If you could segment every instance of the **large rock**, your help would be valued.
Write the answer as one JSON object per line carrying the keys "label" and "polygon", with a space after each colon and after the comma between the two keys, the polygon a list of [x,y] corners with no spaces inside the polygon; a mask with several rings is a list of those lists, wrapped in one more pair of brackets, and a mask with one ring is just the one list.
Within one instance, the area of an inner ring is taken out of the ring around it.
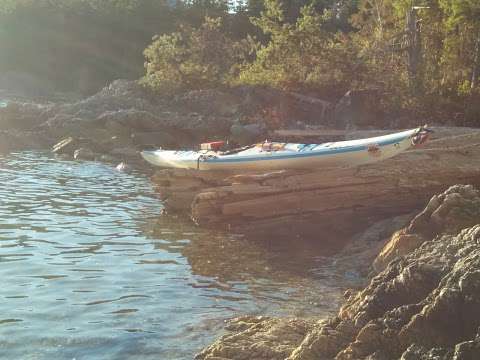
{"label": "large rock", "polygon": [[293,319],[288,321],[282,321],[273,318],[246,316],[231,320],[227,327],[232,333],[226,335],[216,342],[204,350],[195,357],[196,360],[240,359],[273,360],[283,360],[300,344],[304,337],[313,326],[312,322],[297,319]]}
{"label": "large rock", "polygon": [[480,191],[471,186],[463,186],[457,185],[451,187],[442,194],[434,196],[427,205],[425,209],[412,220],[409,226],[394,234],[390,242],[386,244],[375,260],[373,266],[378,271],[383,269],[390,262],[395,258],[409,253],[418,247],[424,242],[432,239],[440,234],[455,234],[462,229],[477,224],[480,218]]}

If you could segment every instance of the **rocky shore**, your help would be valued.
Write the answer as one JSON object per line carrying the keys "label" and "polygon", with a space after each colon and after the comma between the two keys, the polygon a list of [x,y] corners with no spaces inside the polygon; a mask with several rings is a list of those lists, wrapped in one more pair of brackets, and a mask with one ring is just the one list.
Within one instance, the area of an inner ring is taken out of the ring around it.
{"label": "rocky shore", "polygon": [[370,283],[361,291],[347,291],[345,303],[335,317],[321,320],[279,319],[248,316],[231,320],[227,327],[228,333],[197,355],[197,359],[287,359],[291,360],[348,359],[467,359],[472,360],[480,357],[480,191],[469,185],[456,185],[431,199],[425,208],[403,229],[393,235],[375,260]]}
{"label": "rocky shore", "polygon": [[[344,97],[333,102],[301,94],[261,87],[247,86],[225,89],[214,89],[190,91],[170,98],[159,97],[139,85],[136,81],[116,80],[94,95],[80,100],[72,94],[56,94],[33,97],[25,88],[21,94],[0,88],[0,153],[34,149],[50,149],[57,143],[54,152],[79,159],[115,162],[127,162],[134,166],[145,167],[138,151],[149,146],[169,148],[190,148],[204,141],[228,140],[232,146],[248,145],[268,138],[272,140],[289,140],[321,142],[344,138],[344,130],[369,127],[382,128],[398,127],[397,119],[389,119],[383,114],[371,112],[371,104],[379,100],[377,92],[368,90],[348,91]],[[403,119],[400,127],[413,127],[418,125],[418,121],[413,119],[407,121]],[[338,136],[323,132],[326,128],[339,130]],[[288,129],[300,130],[300,135],[289,133]]]}
{"label": "rocky shore", "polygon": [[[168,211],[187,213],[200,226],[219,228],[254,236],[322,238],[347,245],[334,259],[365,277],[367,284],[363,290],[353,289],[345,294],[346,302],[335,317],[327,319],[281,319],[245,316],[229,322],[226,335],[200,353],[196,358],[213,360],[228,359],[372,359],[480,359],[480,190],[480,129],[435,126],[433,139],[425,147],[406,152],[388,161],[352,169],[337,169],[309,171],[283,171],[249,174],[214,173],[180,170],[159,170],[152,178]],[[373,136],[382,132],[364,128],[396,128],[395,120],[388,124],[379,116],[369,121],[368,110],[361,107],[369,92],[349,92],[336,104],[303,95],[258,88],[194,91],[169,100],[157,98],[132,81],[118,80],[91,97],[79,101],[31,102],[11,99],[0,107],[0,153],[36,149],[51,150],[58,155],[81,160],[96,160],[154,171],[139,157],[139,151],[147,147],[187,148],[206,140],[228,139],[238,146],[268,138],[274,140],[321,141]],[[400,127],[413,127],[419,124],[403,121]]]}
{"label": "rocky shore", "polygon": [[[134,81],[117,80],[94,95],[81,100],[74,101],[61,98],[32,100],[0,90],[0,99],[7,100],[0,108],[0,153],[33,149],[49,149],[56,144],[54,152],[85,160],[98,160],[115,162],[126,161],[134,165],[143,164],[138,151],[148,146],[171,148],[190,148],[205,140],[229,139],[232,144],[243,145],[265,138],[269,132],[279,128],[302,127],[309,125],[332,126],[335,106],[329,102],[299,94],[254,87],[241,87],[233,89],[192,91],[172,98],[160,98],[149,92]],[[341,105],[338,109],[338,122],[347,122],[349,114],[344,108],[348,105]]]}

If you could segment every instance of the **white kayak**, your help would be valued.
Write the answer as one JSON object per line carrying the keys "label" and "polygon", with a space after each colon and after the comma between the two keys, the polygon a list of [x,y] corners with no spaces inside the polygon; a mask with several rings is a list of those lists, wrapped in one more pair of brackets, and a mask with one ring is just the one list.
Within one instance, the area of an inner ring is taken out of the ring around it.
{"label": "white kayak", "polygon": [[256,170],[303,169],[308,169],[324,167],[339,167],[356,166],[375,162],[390,158],[427,140],[429,130],[423,127],[418,128],[387,135],[363,139],[315,144],[305,144],[269,142],[254,145],[235,151],[225,152],[206,150],[195,151],[155,150],[144,150],[141,154],[144,159],[153,165],[165,168],[178,168],[204,170],[220,170],[233,171]]}

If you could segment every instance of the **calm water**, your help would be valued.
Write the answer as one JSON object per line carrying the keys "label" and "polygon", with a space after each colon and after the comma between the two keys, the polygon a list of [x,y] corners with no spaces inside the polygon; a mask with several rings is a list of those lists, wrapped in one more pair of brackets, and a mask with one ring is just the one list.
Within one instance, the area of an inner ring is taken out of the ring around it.
{"label": "calm water", "polygon": [[196,352],[221,334],[225,319],[244,314],[257,314],[305,317],[315,315],[323,316],[335,310],[347,281],[331,270],[328,264],[328,252],[313,244],[301,243],[258,242],[198,229],[185,220],[161,216],[162,204],[156,197],[147,178],[140,174],[125,174],[100,163],[63,161],[42,153],[21,153],[0,157],[0,275],[2,282],[0,293],[0,359],[191,359]]}

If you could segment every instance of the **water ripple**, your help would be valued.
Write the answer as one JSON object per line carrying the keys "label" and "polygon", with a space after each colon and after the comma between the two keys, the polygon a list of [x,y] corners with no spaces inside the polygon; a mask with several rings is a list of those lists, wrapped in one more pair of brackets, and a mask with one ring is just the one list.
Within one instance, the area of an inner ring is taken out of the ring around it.
{"label": "water ripple", "polygon": [[318,248],[296,241],[294,247],[280,243],[264,244],[197,228],[183,218],[159,217],[162,207],[147,178],[138,173],[126,174],[100,163],[65,161],[44,153],[25,152],[0,157],[0,275],[2,282],[0,309],[0,347],[4,359],[139,359],[191,359],[194,353],[220,333],[224,319],[244,313],[299,316],[305,308],[313,315],[310,303],[322,293],[322,306],[318,306],[318,314],[326,314],[334,310],[342,290],[337,276],[330,285],[325,271],[316,278]]}

